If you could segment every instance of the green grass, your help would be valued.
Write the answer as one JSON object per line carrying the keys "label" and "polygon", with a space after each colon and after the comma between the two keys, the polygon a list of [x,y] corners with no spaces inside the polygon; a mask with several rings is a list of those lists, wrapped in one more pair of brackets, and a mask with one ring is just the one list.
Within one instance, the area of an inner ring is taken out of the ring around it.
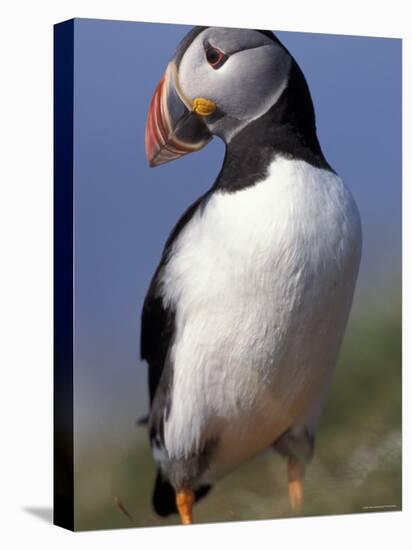
{"label": "green grass", "polygon": [[[389,311],[373,311],[364,308],[353,315],[348,327],[330,394],[323,413],[317,440],[315,458],[308,469],[305,487],[305,516],[401,510],[401,320],[399,300],[394,300]],[[114,449],[103,445],[90,448],[76,461],[75,496],[75,526],[82,530],[179,524],[178,517],[172,517],[165,520],[157,517],[151,509],[150,501],[155,469],[145,431],[137,428],[130,448]],[[207,497],[196,506],[194,514],[196,522],[212,522],[290,517],[287,499],[286,463],[282,458],[271,452],[267,452],[246,464],[220,481]],[[135,518],[132,524],[116,507],[113,500],[117,495]]]}

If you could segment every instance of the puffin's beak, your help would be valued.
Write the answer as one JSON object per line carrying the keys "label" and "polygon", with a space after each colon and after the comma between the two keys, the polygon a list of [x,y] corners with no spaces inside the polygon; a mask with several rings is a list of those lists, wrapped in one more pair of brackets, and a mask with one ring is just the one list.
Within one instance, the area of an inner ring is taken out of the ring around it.
{"label": "puffin's beak", "polygon": [[150,166],[153,167],[171,161],[191,152],[199,150],[206,145],[212,136],[202,118],[213,112],[215,106],[204,102],[210,102],[199,97],[192,102],[185,98],[178,85],[176,66],[172,60],[168,66],[164,76],[158,85],[151,100],[146,125],[145,141],[146,155]]}

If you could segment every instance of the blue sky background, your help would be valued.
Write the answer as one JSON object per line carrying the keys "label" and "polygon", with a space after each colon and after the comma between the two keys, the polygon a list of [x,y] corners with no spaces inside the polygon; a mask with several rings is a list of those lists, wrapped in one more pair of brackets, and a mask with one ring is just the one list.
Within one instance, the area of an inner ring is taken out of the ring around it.
{"label": "blue sky background", "polygon": [[[159,260],[163,245],[173,225],[186,208],[213,183],[222,163],[224,144],[216,139],[200,152],[155,169],[148,168],[144,151],[145,120],[150,98],[180,40],[190,28],[186,26],[78,19],[75,23],[75,103],[74,118],[75,148],[75,415],[78,449],[97,438],[107,438],[111,445],[122,445],[126,434],[133,433],[133,420],[146,411],[146,369],[139,359],[140,310],[152,274]],[[299,63],[308,81],[315,106],[319,139],[327,159],[351,189],[359,207],[363,224],[364,246],[355,310],[373,306],[383,307],[400,292],[401,256],[401,41],[393,39],[277,32],[278,36]]]}

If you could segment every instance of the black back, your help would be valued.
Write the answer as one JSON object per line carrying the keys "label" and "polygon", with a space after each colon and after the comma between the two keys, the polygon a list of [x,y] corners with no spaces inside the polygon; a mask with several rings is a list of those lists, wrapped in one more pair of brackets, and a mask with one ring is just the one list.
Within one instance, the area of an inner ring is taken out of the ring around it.
{"label": "black back", "polygon": [[213,188],[230,192],[239,190],[254,184],[266,178],[268,168],[276,156],[281,156],[295,160],[303,160],[316,167],[331,171],[333,170],[326,160],[321,149],[316,132],[315,115],[312,101],[306,79],[297,64],[293,59],[288,84],[278,101],[266,114],[250,123],[236,135],[227,145],[225,159],[220,173]]}

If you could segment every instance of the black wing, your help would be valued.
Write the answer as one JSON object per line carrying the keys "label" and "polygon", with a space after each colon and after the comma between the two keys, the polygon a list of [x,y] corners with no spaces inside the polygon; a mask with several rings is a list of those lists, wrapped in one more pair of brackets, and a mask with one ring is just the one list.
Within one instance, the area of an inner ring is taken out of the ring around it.
{"label": "black wing", "polygon": [[[163,270],[170,258],[172,246],[179,234],[192,217],[196,211],[205,201],[210,192],[210,190],[189,207],[180,219],[172,231],[166,243],[161,261],[153,277],[144,302],[141,319],[141,358],[147,361],[149,369],[149,395],[151,408],[164,369],[167,362],[168,352],[173,341],[175,326],[175,311],[170,307],[164,307],[160,282]],[[168,384],[172,379],[171,371],[167,377]],[[172,369],[171,364],[167,368]]]}
{"label": "black wing", "polygon": [[153,278],[144,302],[141,321],[141,358],[147,361],[149,369],[149,388],[150,406],[152,406],[154,396],[160,380],[174,332],[174,311],[164,306],[160,288],[159,281],[164,263],[163,259]]}

